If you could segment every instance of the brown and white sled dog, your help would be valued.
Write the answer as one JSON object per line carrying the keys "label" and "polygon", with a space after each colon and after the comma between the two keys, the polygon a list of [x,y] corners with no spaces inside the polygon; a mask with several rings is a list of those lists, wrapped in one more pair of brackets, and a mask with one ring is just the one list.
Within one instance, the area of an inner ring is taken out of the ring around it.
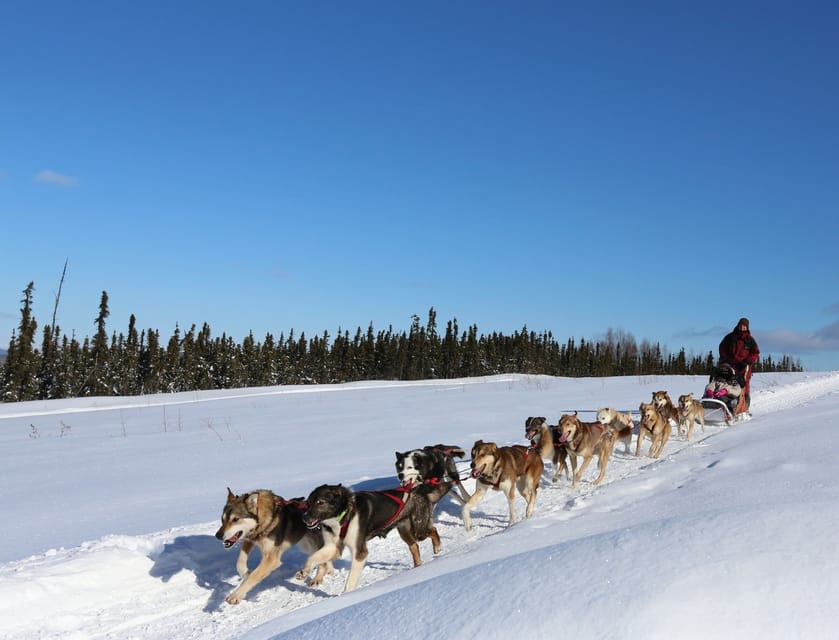
{"label": "brown and white sled dog", "polygon": [[531,443],[531,450],[537,453],[544,461],[551,461],[553,471],[551,480],[555,483],[558,479],[560,474],[564,469],[566,479],[570,479],[567,450],[565,445],[558,442],[559,434],[558,427],[554,425],[548,425],[546,417],[528,417],[525,422],[525,436]]}
{"label": "brown and white sled dog", "polygon": [[672,420],[674,425],[678,425],[679,421],[679,414],[678,410],[665,390],[652,392],[652,402],[660,413],[664,416],[666,420]]}
{"label": "brown and white sled dog", "polygon": [[[237,571],[243,581],[225,598],[229,604],[238,604],[252,588],[280,566],[282,554],[296,544],[304,551],[311,554],[323,546],[322,532],[308,529],[302,519],[303,510],[300,505],[300,499],[288,501],[268,490],[257,490],[237,496],[228,488],[227,501],[221,516],[221,525],[215,535],[228,549],[241,540],[241,546],[236,565]],[[312,585],[320,584],[324,576],[333,571],[332,562],[325,560],[320,564]],[[261,560],[253,571],[248,570],[247,558],[255,545],[261,551]]]}
{"label": "brown and white sled dog", "polygon": [[573,415],[565,414],[560,417],[559,428],[561,432],[560,440],[566,443],[569,455],[583,458],[582,464],[575,472],[571,488],[576,488],[583,474],[595,455],[598,457],[599,475],[593,484],[598,485],[604,478],[607,466],[617,438],[617,434],[614,430],[608,429],[599,422],[580,422],[576,411]]}
{"label": "brown and white sled dog", "polygon": [[671,426],[669,422],[653,403],[644,403],[642,402],[639,407],[641,415],[639,423],[639,431],[636,449],[636,457],[640,456],[641,447],[643,442],[646,437],[650,438],[652,442],[648,455],[654,458],[660,457],[663,448],[669,439],[671,430]]}
{"label": "brown and white sled dog", "polygon": [[702,427],[702,431],[705,432],[705,415],[704,408],[699,400],[693,398],[693,394],[691,393],[679,396],[679,433],[686,436],[687,441],[691,441],[692,433],[697,419]]}
{"label": "brown and white sled dog", "polygon": [[597,421],[607,427],[616,431],[616,442],[623,442],[625,447],[624,452],[629,454],[634,427],[634,423],[631,412],[620,412],[613,408],[608,407],[598,409],[597,414]]}
{"label": "brown and white sled dog", "polygon": [[437,484],[423,484],[412,489],[403,488],[381,491],[354,491],[341,485],[322,485],[313,490],[306,501],[308,506],[302,517],[307,527],[321,529],[324,546],[308,558],[303,568],[296,576],[305,580],[315,565],[339,559],[345,547],[351,551],[351,565],[344,592],[349,592],[356,588],[368,554],[367,541],[376,536],[386,536],[394,527],[409,548],[415,567],[421,564],[418,542],[430,537],[435,555],[441,550],[441,542],[433,521],[434,506],[451,488],[451,481]]}
{"label": "brown and white sled dog", "polygon": [[503,492],[507,498],[509,509],[509,525],[518,521],[515,503],[516,488],[527,503],[525,514],[526,519],[532,515],[544,466],[540,455],[532,452],[526,447],[519,445],[497,447],[496,443],[477,440],[471,451],[471,474],[476,480],[476,488],[472,496],[462,508],[462,515],[466,530],[470,531],[472,526],[471,511],[483,498],[487,491],[491,489]]}
{"label": "brown and white sled dog", "polygon": [[438,444],[404,452],[395,452],[396,460],[395,465],[399,481],[401,486],[414,486],[425,483],[437,483],[448,480],[452,482],[456,488],[456,492],[452,493],[463,505],[471,497],[462,484],[454,461],[454,457],[463,458],[467,452],[459,446]]}

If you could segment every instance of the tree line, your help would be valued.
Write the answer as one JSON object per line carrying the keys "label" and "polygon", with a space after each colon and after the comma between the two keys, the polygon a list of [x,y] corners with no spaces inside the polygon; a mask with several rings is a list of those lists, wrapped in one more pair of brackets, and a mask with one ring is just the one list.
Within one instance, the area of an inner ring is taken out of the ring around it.
{"label": "tree line", "polygon": [[[560,343],[550,331],[534,332],[525,327],[508,335],[501,333],[481,334],[475,324],[461,330],[456,319],[448,320],[443,331],[438,330],[436,311],[431,307],[424,325],[416,314],[408,331],[381,330],[357,328],[353,334],[340,328],[333,337],[328,332],[309,338],[292,330],[276,338],[270,333],[259,343],[251,333],[239,344],[225,334],[214,338],[208,324],[183,331],[177,324],[171,337],[162,340],[158,329],[137,329],[135,315],[131,315],[126,333],[107,332],[108,294],[103,290],[93,338],[78,339],[64,335],[54,321],[42,328],[40,348],[36,345],[38,324],[32,313],[34,283],[30,283],[23,292],[20,325],[11,338],[6,360],[0,369],[0,388],[3,402],[94,396],[134,395],[261,386],[336,383],[364,380],[396,380],[447,379],[509,373],[541,374],[571,377],[591,377],[641,375],[707,375],[716,361],[714,354],[688,355],[682,347],[676,355],[645,339],[638,343],[631,334],[610,328],[604,337],[593,341],[570,338]],[[755,366],[755,371],[802,371],[801,363],[785,356],[777,363],[767,356]]]}

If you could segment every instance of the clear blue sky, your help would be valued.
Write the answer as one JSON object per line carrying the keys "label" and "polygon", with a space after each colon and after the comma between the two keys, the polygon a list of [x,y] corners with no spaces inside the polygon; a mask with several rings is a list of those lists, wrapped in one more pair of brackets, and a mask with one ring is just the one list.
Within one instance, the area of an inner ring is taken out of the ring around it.
{"label": "clear blue sky", "polygon": [[450,318],[484,333],[551,330],[557,338],[598,339],[610,328],[675,349],[704,354],[745,314],[764,354],[792,354],[809,369],[839,369],[839,115],[839,4],[824,2],[382,2],[334,2],[6,2],[0,20],[0,347],[19,323],[21,291],[33,280],[39,329],[49,322],[64,260],[70,260],[57,318],[63,334],[92,335],[102,290],[110,296],[109,332],[126,333],[130,315],[168,339],[176,327],[207,322],[215,335],[318,334],[365,328],[404,330],[434,306],[441,329]]}

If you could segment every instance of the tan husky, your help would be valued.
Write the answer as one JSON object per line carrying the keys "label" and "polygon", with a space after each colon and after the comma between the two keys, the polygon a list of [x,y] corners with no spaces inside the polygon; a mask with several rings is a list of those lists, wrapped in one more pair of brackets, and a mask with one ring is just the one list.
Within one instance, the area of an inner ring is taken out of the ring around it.
{"label": "tan husky", "polygon": [[677,425],[679,421],[679,413],[666,390],[652,392],[652,402],[660,413],[668,420],[672,420],[674,425]]}
{"label": "tan husky", "polygon": [[489,489],[501,491],[507,496],[509,510],[509,524],[514,524],[518,520],[514,501],[516,488],[527,503],[525,517],[530,517],[534,509],[541,477],[544,467],[541,456],[520,445],[498,447],[495,443],[479,440],[474,443],[471,453],[471,474],[476,480],[476,487],[472,496],[461,509],[466,530],[470,531],[472,526],[471,511],[481,500]]}
{"label": "tan husky", "polygon": [[671,425],[664,415],[660,413],[653,403],[641,403],[639,409],[641,414],[641,418],[639,424],[639,431],[636,449],[636,457],[640,456],[641,447],[644,440],[648,435],[652,442],[649,452],[650,457],[659,458],[664,446],[669,439],[671,430]]}
{"label": "tan husky", "polygon": [[679,396],[679,433],[686,436],[687,441],[691,441],[692,433],[697,419],[701,423],[703,434],[705,431],[705,415],[704,408],[699,400],[693,398],[693,393],[683,395]]}
{"label": "tan husky", "polygon": [[579,420],[576,411],[573,415],[567,414],[561,416],[559,426],[561,432],[560,441],[565,443],[572,458],[576,456],[584,458],[582,464],[575,472],[571,488],[576,488],[584,472],[594,456],[598,456],[599,475],[593,484],[598,485],[604,478],[607,466],[617,438],[617,432],[607,428],[599,422],[583,422]]}

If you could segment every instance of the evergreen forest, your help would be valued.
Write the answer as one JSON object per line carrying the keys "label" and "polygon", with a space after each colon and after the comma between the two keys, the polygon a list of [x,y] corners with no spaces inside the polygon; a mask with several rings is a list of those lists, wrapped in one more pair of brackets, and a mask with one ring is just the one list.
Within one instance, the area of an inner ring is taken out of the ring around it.
{"label": "evergreen forest", "polygon": [[[38,333],[38,323],[32,314],[34,282],[23,290],[20,324],[11,338],[7,356],[0,369],[0,387],[3,402],[94,396],[117,396],[279,385],[319,384],[369,380],[399,380],[446,379],[512,373],[583,377],[708,374],[715,362],[715,352],[689,356],[682,347],[676,355],[645,339],[638,344],[632,335],[612,328],[599,340],[558,340],[550,331],[534,332],[525,327],[508,335],[501,333],[481,334],[475,324],[462,329],[455,318],[447,321],[442,331],[438,326],[435,309],[431,307],[424,322],[415,314],[408,330],[358,328],[352,333],[339,327],[334,336],[325,331],[317,336],[295,335],[294,329],[275,338],[270,332],[260,342],[250,333],[240,344],[224,334],[214,337],[208,323],[185,330],[176,325],[171,336],[162,338],[158,329],[138,329],[133,314],[125,332],[108,331],[108,294],[102,291],[93,337],[80,340],[62,334],[54,319]],[[758,371],[802,371],[801,364],[786,356],[777,362],[765,356],[754,369]]]}

